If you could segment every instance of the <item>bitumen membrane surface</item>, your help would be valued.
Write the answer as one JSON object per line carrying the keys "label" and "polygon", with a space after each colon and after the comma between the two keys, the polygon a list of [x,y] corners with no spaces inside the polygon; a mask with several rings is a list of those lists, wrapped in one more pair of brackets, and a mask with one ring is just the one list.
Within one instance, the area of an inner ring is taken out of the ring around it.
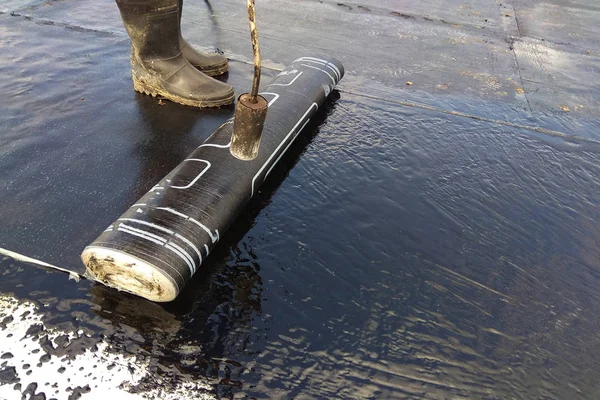
{"label": "bitumen membrane surface", "polygon": [[[306,128],[176,301],[160,305],[61,273],[0,256],[0,399],[118,399],[309,398],[372,399],[389,398],[458,399],[594,399],[599,391],[600,333],[600,101],[600,6],[593,0],[523,0],[377,1],[259,0],[256,7],[264,61],[263,85],[296,58],[321,52],[342,61],[347,73],[316,118]],[[0,4],[0,247],[74,271],[82,271],[81,250],[233,115],[233,107],[198,110],[135,93],[130,82],[129,42],[114,2],[106,0],[7,0]],[[187,0],[184,7],[183,35],[200,49],[222,52],[231,59],[228,81],[239,94],[248,91],[252,77],[251,50],[244,2]]]}

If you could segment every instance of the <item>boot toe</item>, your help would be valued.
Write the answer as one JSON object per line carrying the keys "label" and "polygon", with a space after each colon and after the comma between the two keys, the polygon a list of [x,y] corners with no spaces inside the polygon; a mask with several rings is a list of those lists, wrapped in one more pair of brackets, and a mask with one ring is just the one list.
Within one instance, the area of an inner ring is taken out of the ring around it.
{"label": "boot toe", "polygon": [[215,76],[227,72],[228,66],[228,59],[222,55],[215,53],[200,52],[196,50],[184,40],[182,39],[183,44],[181,48],[183,56],[189,61],[192,66],[204,73],[210,76]]}
{"label": "boot toe", "polygon": [[207,101],[209,102],[229,99],[233,100],[235,96],[233,87],[227,84],[219,82],[222,85],[212,85],[209,87],[200,89],[194,93],[190,93],[191,97],[199,101]]}

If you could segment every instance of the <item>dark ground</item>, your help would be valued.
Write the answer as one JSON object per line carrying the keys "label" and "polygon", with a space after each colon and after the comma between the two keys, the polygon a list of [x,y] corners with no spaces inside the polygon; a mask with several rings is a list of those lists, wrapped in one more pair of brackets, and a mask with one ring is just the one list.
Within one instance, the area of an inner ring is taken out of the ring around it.
{"label": "dark ground", "polygon": [[[47,272],[6,258],[0,262],[0,398],[84,398],[258,398],[595,399],[599,391],[600,293],[600,166],[600,7],[595,0],[513,0],[512,5],[491,0],[366,1],[362,3],[302,0],[258,0],[257,9],[267,83],[279,69],[299,56],[323,52],[341,59],[348,72],[316,125],[309,126],[179,299],[172,304],[158,305],[84,281],[75,283],[62,274]],[[128,60],[129,43],[112,0],[8,0],[0,4],[0,221],[0,247],[69,268],[81,268],[79,253],[90,241],[175,166],[233,113],[233,109],[195,110],[137,94],[132,90]],[[223,51],[231,60],[228,81],[242,94],[251,82],[250,49],[244,2],[186,0],[183,33],[193,44]]]}

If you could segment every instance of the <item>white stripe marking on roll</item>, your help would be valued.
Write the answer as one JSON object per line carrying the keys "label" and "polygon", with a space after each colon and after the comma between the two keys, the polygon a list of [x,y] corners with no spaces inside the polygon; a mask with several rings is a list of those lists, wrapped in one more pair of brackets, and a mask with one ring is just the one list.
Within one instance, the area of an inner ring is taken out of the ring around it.
{"label": "white stripe marking on roll", "polygon": [[220,239],[218,230],[215,230],[215,235],[210,231],[211,230],[198,221],[189,216],[182,213],[173,209],[166,207],[156,207],[156,209],[163,210],[191,221],[203,229],[210,237],[213,243],[214,243]]}
{"label": "white stripe marking on roll", "polygon": [[341,78],[341,72],[335,64],[329,61],[313,57],[300,57],[300,58],[294,61],[294,63],[297,62],[303,61],[308,62],[312,62],[327,66],[330,69],[335,73],[338,79],[338,82]]}
{"label": "white stripe marking on roll", "polygon": [[291,86],[303,73],[303,71],[300,71],[290,82],[286,84],[274,83],[267,85],[267,87],[272,86]]}
{"label": "white stripe marking on roll", "polygon": [[119,218],[118,221],[127,221],[137,223],[148,226],[169,234],[174,234],[174,231],[168,229],[164,227],[148,222],[140,220],[129,218]]}
{"label": "white stripe marking on roll", "polygon": [[208,161],[201,159],[186,159],[185,162],[190,161],[194,161],[203,162],[207,165],[188,185],[184,186],[175,186],[171,185],[170,187],[176,189],[187,189],[194,185],[207,170],[211,168],[211,163]]}
{"label": "white stripe marking on roll", "polygon": [[190,255],[182,248],[176,244],[172,242],[170,242],[166,244],[166,248],[168,248],[171,250],[175,249],[183,255],[190,270],[190,274],[193,275],[195,271],[195,265],[194,261]]}
{"label": "white stripe marking on roll", "polygon": [[162,226],[152,223],[145,221],[135,219],[127,218],[120,218],[119,221],[127,221],[136,223],[148,226],[156,229],[171,235],[173,235],[183,241],[195,251],[199,258],[199,266],[202,262],[202,257],[200,252],[198,249],[191,241],[179,234]]}
{"label": "white stripe marking on roll", "polygon": [[274,151],[252,179],[251,190],[251,198],[254,194],[255,181],[259,175],[260,175],[280,149],[286,142],[289,137],[293,134],[296,129],[308,114],[309,114],[313,107],[319,108],[317,103],[312,103],[311,105],[286,136]]}
{"label": "white stripe marking on roll", "polygon": [[119,226],[118,231],[123,232],[142,238],[153,242],[159,245],[163,246],[164,242],[159,241],[153,238],[140,233],[137,233],[126,228],[122,226]]}
{"label": "white stripe marking on roll", "polygon": [[225,145],[213,144],[204,144],[199,146],[199,148],[204,147],[208,147],[225,148],[229,148],[231,144],[231,140],[229,143]]}
{"label": "white stripe marking on roll", "polygon": [[146,235],[164,243],[168,240],[159,236],[143,230],[121,223],[120,227],[131,230],[138,233]]}
{"label": "white stripe marking on roll", "polygon": [[[177,233],[175,233],[175,236],[183,241],[195,251],[199,258],[198,266],[201,265],[202,261],[202,257],[200,252],[198,249],[191,241]],[[194,271],[198,268],[196,267],[195,266]]]}
{"label": "white stripe marking on roll", "polygon": [[295,136],[289,142],[285,149],[283,150],[279,156],[271,166],[265,175],[265,177],[262,182],[264,182],[272,170],[277,164],[278,162],[286,152],[288,149],[294,142],[297,137],[308,123],[310,120],[310,118],[306,120],[306,122],[298,130]]}
{"label": "white stripe marking on roll", "polygon": [[190,217],[176,210],[166,207],[156,207],[157,209],[166,211],[184,218],[189,219]]}
{"label": "white stripe marking on roll", "polygon": [[[155,235],[153,235],[147,232],[136,229],[124,224],[120,224],[118,231],[119,231],[138,237],[142,238],[164,247],[168,249],[174,253],[182,259],[189,267],[190,271],[194,270],[193,266],[185,255],[188,254],[184,252],[182,253],[170,244],[168,244],[163,239]],[[161,239],[164,241],[162,242],[157,239]]]}
{"label": "white stripe marking on roll", "polygon": [[317,67],[304,64],[301,64],[302,66],[313,69],[318,70],[326,74],[330,78],[333,85],[336,85],[336,80],[330,73],[323,69]]}
{"label": "white stripe marking on roll", "polygon": [[280,96],[279,94],[271,92],[262,92],[258,94],[261,95],[271,95],[275,97],[269,101],[267,105],[269,108]]}
{"label": "white stripe marking on roll", "polygon": [[[168,249],[170,245],[178,251],[182,253],[183,258],[186,262],[190,268],[191,275],[193,275],[196,269],[194,260],[186,251],[179,246],[174,243],[169,242],[165,239],[146,231],[141,230],[122,223],[121,222],[120,226],[128,230],[139,233],[140,235],[144,235],[154,239],[158,241],[162,241],[161,245],[166,246]],[[130,221],[137,222],[153,227],[162,231],[169,234],[174,234],[174,232],[170,230],[151,223],[146,223],[145,221],[141,221],[132,219],[125,219]],[[174,250],[170,248],[170,250]]]}

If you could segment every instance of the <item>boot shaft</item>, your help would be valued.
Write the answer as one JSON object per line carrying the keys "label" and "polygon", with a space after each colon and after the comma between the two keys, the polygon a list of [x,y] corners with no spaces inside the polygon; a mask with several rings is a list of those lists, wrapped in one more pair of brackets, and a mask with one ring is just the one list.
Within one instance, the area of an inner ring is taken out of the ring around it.
{"label": "boot shaft", "polygon": [[180,23],[179,0],[116,0],[124,24],[132,43],[132,58],[145,62],[171,59],[177,57],[181,54],[179,43],[180,31]]}
{"label": "boot shaft", "polygon": [[[233,103],[235,98],[233,88],[229,85],[209,77],[194,67],[182,53],[180,41],[180,27],[179,0],[116,0],[123,22],[132,42],[131,55],[132,79],[136,91],[154,96],[160,96],[181,104],[197,107],[216,107]],[[216,67],[227,69],[226,59],[223,64]]]}

